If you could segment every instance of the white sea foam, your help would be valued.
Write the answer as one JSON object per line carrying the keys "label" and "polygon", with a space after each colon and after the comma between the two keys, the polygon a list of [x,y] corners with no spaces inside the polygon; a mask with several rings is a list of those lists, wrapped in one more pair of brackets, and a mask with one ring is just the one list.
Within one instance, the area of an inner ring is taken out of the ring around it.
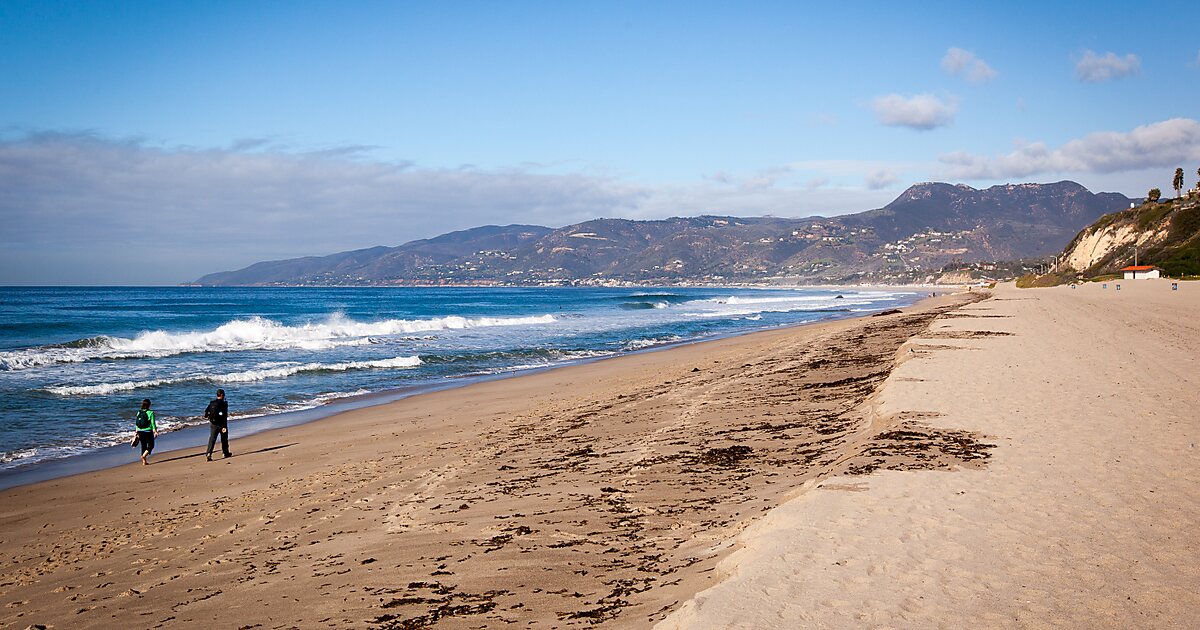
{"label": "white sea foam", "polygon": [[556,351],[554,358],[541,362],[520,364],[490,368],[450,376],[446,378],[458,378],[504,374],[559,365],[567,362],[593,358],[612,356],[613,352],[594,350],[572,350],[568,351]]}
{"label": "white sea foam", "polygon": [[57,386],[47,387],[43,390],[61,396],[85,396],[106,395],[114,393],[185,382],[242,383],[285,377],[307,372],[413,368],[421,365],[422,361],[416,355],[379,360],[330,363],[277,364],[273,367],[261,366],[257,369],[216,375],[208,374],[191,376],[77,386]]}
{"label": "white sea foam", "polygon": [[8,452],[0,453],[0,464],[7,464],[36,457],[39,453],[39,450],[35,448],[31,448],[27,449],[21,449]]}
{"label": "white sea foam", "polygon": [[625,343],[624,348],[625,351],[633,351],[680,341],[682,340],[682,337],[675,335],[643,339],[634,339]]}
{"label": "white sea foam", "polygon": [[308,400],[297,402],[274,404],[270,404],[254,412],[237,416],[230,415],[235,419],[247,419],[288,412],[292,412],[316,408],[334,401],[340,399],[369,394],[370,390],[360,388],[354,391],[344,392],[335,392],[320,394]]}
{"label": "white sea foam", "polygon": [[807,303],[832,301],[834,298],[827,296],[774,297],[758,298],[750,298],[732,296],[719,300],[715,300],[720,303],[738,305],[762,304],[785,303],[802,302]]}
{"label": "white sea foam", "polygon": [[146,331],[132,339],[116,337],[100,337],[71,344],[0,352],[0,371],[20,370],[59,363],[75,363],[98,359],[157,358],[187,353],[301,349],[306,350],[327,350],[335,347],[371,344],[374,337],[437,331],[504,326],[549,324],[557,320],[550,314],[539,316],[470,318],[454,316],[421,320],[392,319],[374,322],[358,322],[337,314],[322,322],[290,326],[259,317],[231,321],[211,331],[188,332]]}
{"label": "white sea foam", "polygon": [[682,315],[693,318],[709,318],[742,317],[772,312],[817,311],[830,310],[851,310],[855,307],[867,307],[863,310],[876,310],[870,306],[878,302],[891,300],[890,294],[852,293],[847,291],[840,299],[829,295],[811,296],[730,297],[694,301],[688,304],[691,310]]}

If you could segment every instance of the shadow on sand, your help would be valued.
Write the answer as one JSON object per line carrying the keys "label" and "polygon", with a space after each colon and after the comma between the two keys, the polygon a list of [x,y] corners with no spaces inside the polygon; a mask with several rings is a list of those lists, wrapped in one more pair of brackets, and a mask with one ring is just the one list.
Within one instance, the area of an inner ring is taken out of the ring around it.
{"label": "shadow on sand", "polygon": [[[202,457],[206,456],[204,451],[186,455],[180,455],[155,461],[151,460],[151,464],[162,464],[175,461]],[[272,446],[252,451],[235,454],[234,457],[241,456],[245,456],[273,451],[289,447],[299,443],[289,443],[280,445]]]}

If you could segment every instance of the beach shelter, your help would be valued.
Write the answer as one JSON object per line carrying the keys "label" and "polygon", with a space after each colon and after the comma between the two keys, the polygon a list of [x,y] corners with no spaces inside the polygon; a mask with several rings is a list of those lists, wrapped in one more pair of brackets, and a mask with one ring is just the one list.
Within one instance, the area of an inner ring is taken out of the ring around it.
{"label": "beach shelter", "polygon": [[1160,277],[1160,269],[1152,265],[1141,265],[1139,266],[1129,266],[1125,267],[1120,270],[1126,280],[1147,279]]}

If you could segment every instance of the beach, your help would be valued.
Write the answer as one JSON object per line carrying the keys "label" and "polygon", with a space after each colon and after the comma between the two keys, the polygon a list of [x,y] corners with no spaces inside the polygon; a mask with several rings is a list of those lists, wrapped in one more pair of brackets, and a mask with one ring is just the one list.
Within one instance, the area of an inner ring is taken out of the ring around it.
{"label": "beach", "polygon": [[723,581],[685,604],[659,628],[811,627],[926,628],[1184,628],[1200,626],[1200,535],[1194,526],[1200,519],[1200,296],[1195,283],[1180,283],[1178,292],[1164,279],[1026,290],[1001,287],[994,298],[943,316],[926,332],[912,339],[877,399],[880,423],[915,421],[942,431],[972,431],[994,446],[985,467],[952,472],[882,470],[868,476],[835,476],[761,520],[738,538],[739,550],[717,565]]}
{"label": "beach", "polygon": [[898,312],[755,333],[444,390],[243,438],[233,435],[233,458],[207,463],[197,448],[157,454],[151,467],[127,466],[15,488],[0,493],[0,620],[3,627],[183,627],[202,624],[235,627],[588,627],[905,627],[1188,626],[1195,622],[1200,571],[1194,567],[1197,518],[1197,324],[1200,306],[1191,283],[1174,293],[1164,282],[1145,281],[1113,286],[965,293],[928,299]]}

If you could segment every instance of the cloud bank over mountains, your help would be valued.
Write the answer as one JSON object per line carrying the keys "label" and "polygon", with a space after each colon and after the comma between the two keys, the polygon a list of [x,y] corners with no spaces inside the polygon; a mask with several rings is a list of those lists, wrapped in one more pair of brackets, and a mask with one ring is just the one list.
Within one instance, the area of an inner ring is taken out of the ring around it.
{"label": "cloud bank over mountains", "polygon": [[256,241],[272,231],[295,232],[298,226],[328,224],[323,230],[333,246],[353,234],[356,240],[381,228],[440,229],[448,216],[462,215],[472,222],[506,221],[517,215],[528,221],[559,221],[588,216],[602,208],[614,212],[630,212],[645,192],[606,178],[576,174],[542,174],[529,170],[421,169],[408,162],[370,161],[361,147],[309,152],[262,149],[260,143],[244,142],[227,149],[163,148],[132,140],[108,140],[91,135],[39,134],[23,140],[0,143],[0,215],[15,229],[36,240],[59,238],[75,221],[86,220],[90,231],[98,228],[126,234],[190,231],[197,235],[218,234],[233,241]]}

